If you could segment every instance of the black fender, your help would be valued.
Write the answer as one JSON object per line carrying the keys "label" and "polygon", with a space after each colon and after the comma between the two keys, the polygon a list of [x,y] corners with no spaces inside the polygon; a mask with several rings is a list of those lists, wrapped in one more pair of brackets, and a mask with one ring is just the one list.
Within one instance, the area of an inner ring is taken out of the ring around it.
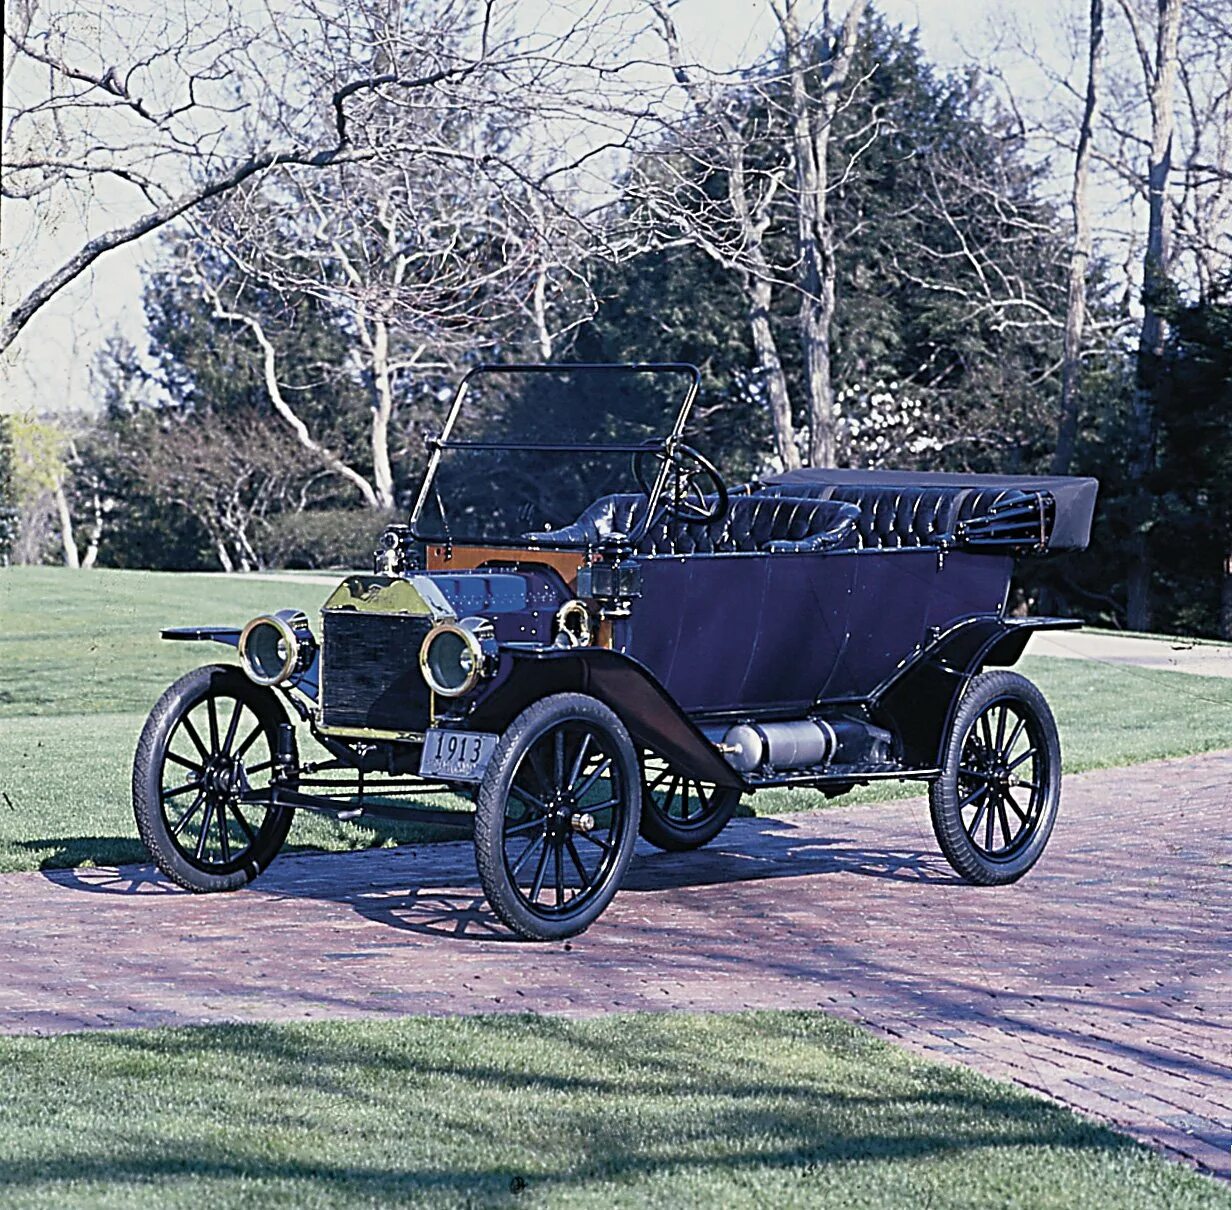
{"label": "black fender", "polygon": [[985,666],[1010,666],[1019,660],[1032,633],[1047,629],[1076,629],[1082,624],[1079,620],[1053,617],[1004,618],[997,615],[982,615],[966,620],[937,636],[903,664],[889,680],[875,690],[868,703],[872,717],[899,737],[904,765],[914,769],[939,769],[961,695],[969,683]]}
{"label": "black fender", "polygon": [[226,626],[187,626],[163,628],[160,632],[162,638],[166,640],[183,641],[212,641],[238,648],[242,628]]}
{"label": "black fender", "polygon": [[747,791],[748,785],[682,710],[648,669],[630,656],[605,648],[561,648],[513,650],[503,649],[502,660],[512,661],[497,685],[479,702],[468,717],[466,725],[477,730],[503,731],[516,715],[532,703],[553,693],[572,692],[587,694],[609,706],[623,722],[635,744],[655,750],[674,767],[700,780]]}
{"label": "black fender", "polygon": [[[311,662],[307,668],[292,677],[289,682],[274,687],[293,707],[302,719],[307,719],[310,715],[304,701],[287,692],[289,688],[294,689],[311,703],[316,703],[318,697],[320,649],[314,652]],[[238,649],[243,627],[202,625],[204,626],[164,627],[160,632],[162,639],[176,641],[212,641]]]}

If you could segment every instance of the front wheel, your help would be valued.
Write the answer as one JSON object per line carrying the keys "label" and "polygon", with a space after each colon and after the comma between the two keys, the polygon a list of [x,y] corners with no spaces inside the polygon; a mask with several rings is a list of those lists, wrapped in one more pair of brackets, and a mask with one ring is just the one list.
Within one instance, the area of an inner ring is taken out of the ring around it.
{"label": "front wheel", "polygon": [[942,773],[930,788],[931,815],[940,847],[954,869],[969,882],[980,885],[1001,885],[1021,878],[1039,859],[1048,841],[1059,806],[1061,769],[1059,738],[1053,715],[1039,689],[1026,678],[1006,670],[980,674],[970,683],[959,704],[945,751]]}
{"label": "front wheel", "polygon": [[475,821],[476,862],[485,894],[496,915],[517,934],[529,940],[557,940],[582,932],[602,914],[615,895],[636,844],[641,803],[639,761],[625,727],[609,708],[589,696],[568,693],[550,696],[528,707],[513,721],[497,746],[479,788]]}
{"label": "front wheel", "polygon": [[196,892],[228,891],[241,887],[257,876],[280,851],[295,813],[289,808],[241,804],[240,795],[272,781],[279,725],[287,721],[286,712],[272,690],[255,685],[238,667],[210,664],[194,670],[170,686],[155,705],[140,736],[134,762],[132,788],[134,812],[140,836],[161,871],[179,885]]}

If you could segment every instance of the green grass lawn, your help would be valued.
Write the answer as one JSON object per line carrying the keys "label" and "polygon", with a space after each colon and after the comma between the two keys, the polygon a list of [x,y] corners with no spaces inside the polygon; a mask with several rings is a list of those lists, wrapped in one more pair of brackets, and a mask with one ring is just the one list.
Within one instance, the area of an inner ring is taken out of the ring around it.
{"label": "green grass lawn", "polygon": [[553,1018],[483,1017],[294,1026],[241,1026],[0,1039],[0,1202],[28,1207],[375,1206],[736,1206],[1134,1208],[1224,1207],[1226,1189],[1032,1094],[899,1051],[823,1014],[613,1016],[579,1023]]}
{"label": "green grass lawn", "polygon": [[233,650],[218,645],[161,641],[158,630],[166,626],[197,624],[242,624],[256,614],[286,607],[300,608],[314,616],[330,590],[325,585],[236,579],[224,576],[96,570],[75,573],[54,568],[0,567],[0,719],[34,715],[57,716],[128,712],[144,715],[167,684],[198,664],[222,658]]}
{"label": "green grass lawn", "polygon": [[[259,611],[296,606],[314,616],[330,588],[320,584],[239,580],[220,576],[104,571],[75,573],[49,568],[0,568],[0,871],[145,860],[128,804],[131,757],[146,712],[169,682],[201,662],[234,659],[234,650],[216,644],[168,643],[157,637],[160,626],[195,623],[241,623]],[[1063,659],[1028,658],[1018,667],[1041,685],[1058,717],[1069,772],[1232,747],[1232,680]],[[389,823],[342,824],[301,811],[290,838],[291,847],[337,850],[423,839],[429,833],[420,826]],[[760,814],[817,808],[830,801],[814,791],[769,791],[745,801]],[[885,799],[918,792],[918,786],[885,783],[862,789],[836,802]]]}

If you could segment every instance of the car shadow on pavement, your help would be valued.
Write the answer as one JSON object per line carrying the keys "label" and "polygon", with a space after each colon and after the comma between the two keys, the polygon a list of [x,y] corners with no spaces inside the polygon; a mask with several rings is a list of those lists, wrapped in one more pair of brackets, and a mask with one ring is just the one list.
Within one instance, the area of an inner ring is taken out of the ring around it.
{"label": "car shadow on pavement", "polygon": [[[469,843],[462,843],[325,854],[300,854],[276,862],[252,884],[252,890],[278,898],[345,904],[366,919],[396,929],[424,935],[487,941],[516,941],[495,918],[478,888]],[[624,879],[617,902],[630,895],[656,895],[702,887],[737,886],[778,878],[852,875],[912,883],[961,884],[938,852],[902,847],[873,848],[855,843],[837,830],[834,836],[801,835],[799,826],[778,816],[737,820],[720,840],[693,852],[666,854],[642,842]],[[43,870],[44,877],[59,886],[88,893],[117,895],[186,894],[150,866]]]}

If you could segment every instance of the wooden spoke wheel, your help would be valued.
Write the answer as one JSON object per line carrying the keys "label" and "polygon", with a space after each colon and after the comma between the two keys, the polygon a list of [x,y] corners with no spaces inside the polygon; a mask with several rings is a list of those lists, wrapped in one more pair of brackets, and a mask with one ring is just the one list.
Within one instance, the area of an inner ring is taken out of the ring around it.
{"label": "wooden spoke wheel", "polygon": [[1051,833],[1060,800],[1060,746],[1055,720],[1042,694],[1029,680],[1013,672],[995,671],[978,675],[967,688],[954,719],[941,775],[931,786],[930,799],[934,829],[943,852],[959,874],[972,883],[987,885],[1008,883],[1024,875],[1040,857]]}
{"label": "wooden spoke wheel", "polygon": [[240,796],[272,781],[279,724],[287,722],[285,710],[273,691],[254,684],[240,669],[225,665],[210,665],[195,670],[173,684],[155,704],[138,742],[133,773],[133,807],[140,835],[161,871],[184,888],[200,892],[233,890],[248,883],[270,863],[284,842],[294,816],[293,809],[240,803]]}
{"label": "wooden spoke wheel", "polygon": [[485,895],[499,918],[523,938],[538,940],[559,939],[584,931],[607,908],[618,888],[636,842],[641,798],[639,768],[635,749],[615,713],[594,699],[580,694],[557,694],[531,705],[506,730],[489,764],[478,793],[475,832],[476,859]]}
{"label": "wooden spoke wheel", "polygon": [[645,752],[643,759],[643,777],[641,834],[649,842],[667,851],[686,851],[703,846],[719,834],[732,817],[741,799],[741,791],[700,781],[673,769],[667,761],[653,752]]}

